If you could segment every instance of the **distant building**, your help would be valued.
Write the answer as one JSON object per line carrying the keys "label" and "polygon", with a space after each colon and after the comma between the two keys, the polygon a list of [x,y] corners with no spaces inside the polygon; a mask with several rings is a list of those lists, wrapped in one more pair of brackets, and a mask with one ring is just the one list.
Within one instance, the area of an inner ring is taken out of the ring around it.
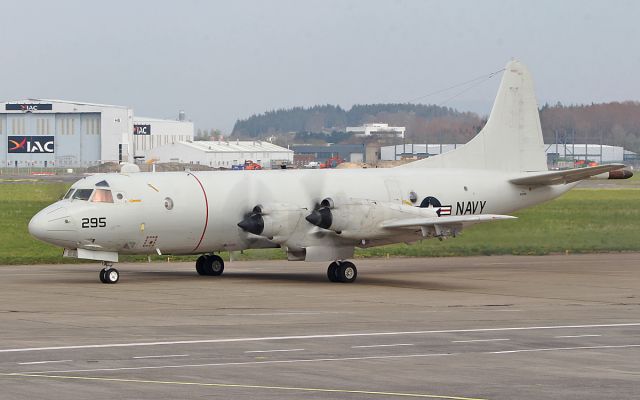
{"label": "distant building", "polygon": [[34,99],[24,99],[14,101],[0,102],[0,167],[86,167],[106,162],[133,161],[141,152],[163,144],[193,139],[193,122],[136,117],[131,107],[60,100]]}
{"label": "distant building", "polygon": [[346,161],[356,163],[369,161],[365,160],[366,152],[365,144],[331,144],[329,145],[296,145],[292,146],[294,153],[300,155],[306,155],[305,161],[312,161],[325,162],[328,158],[338,157]]}
{"label": "distant building", "polygon": [[171,162],[204,165],[216,168],[223,168],[230,169],[234,165],[241,165],[250,160],[259,164],[265,169],[276,168],[283,164],[292,164],[294,152],[286,148],[278,146],[269,142],[259,141],[181,141],[152,148],[144,153],[147,161],[154,160],[159,163],[166,163]]}
{"label": "distant building", "polygon": [[[595,144],[545,144],[545,149],[549,164],[553,165],[559,161],[587,160],[596,162],[600,164],[622,162],[634,157],[619,146],[615,146]],[[381,147],[381,160],[385,161],[396,160],[411,157],[424,158],[448,152],[462,146],[462,144],[403,144],[405,145],[387,146]]]}
{"label": "distant building", "polygon": [[380,152],[380,157],[382,161],[386,161],[399,160],[411,157],[424,158],[448,152],[463,145],[459,144],[403,144],[405,145],[385,146],[381,147]]}
{"label": "distant building", "polygon": [[381,136],[391,136],[395,137],[404,138],[406,129],[405,127],[394,127],[387,124],[379,123],[371,123],[356,127],[347,127],[346,132],[354,133],[358,136],[370,136],[374,135]]}
{"label": "distant building", "polygon": [[570,160],[587,160],[596,162],[600,164],[607,163],[624,162],[624,155],[625,151],[623,147],[597,144],[568,144],[558,143],[556,144],[545,144],[546,153],[551,165],[554,159],[567,161]]}

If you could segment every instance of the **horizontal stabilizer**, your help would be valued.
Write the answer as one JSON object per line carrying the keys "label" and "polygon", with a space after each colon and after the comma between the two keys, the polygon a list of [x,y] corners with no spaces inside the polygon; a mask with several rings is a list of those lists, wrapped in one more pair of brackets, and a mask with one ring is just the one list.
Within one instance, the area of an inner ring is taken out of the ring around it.
{"label": "horizontal stabilizer", "polygon": [[398,228],[421,227],[440,225],[446,225],[459,224],[468,225],[478,223],[499,220],[514,219],[518,217],[506,215],[485,214],[481,215],[472,215],[450,216],[435,217],[413,218],[386,221],[382,223],[381,227],[389,229]]}
{"label": "horizontal stabilizer", "polygon": [[549,185],[566,184],[586,179],[590,177],[611,171],[618,170],[624,168],[625,164],[611,164],[605,165],[567,170],[542,172],[543,173],[533,173],[509,180],[512,183],[518,185]]}

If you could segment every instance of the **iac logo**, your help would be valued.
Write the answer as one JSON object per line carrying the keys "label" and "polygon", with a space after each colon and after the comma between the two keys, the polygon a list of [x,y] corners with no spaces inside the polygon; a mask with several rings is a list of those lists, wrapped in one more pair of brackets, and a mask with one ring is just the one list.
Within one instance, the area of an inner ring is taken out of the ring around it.
{"label": "iac logo", "polygon": [[8,136],[8,153],[54,153],[54,136]]}
{"label": "iac logo", "polygon": [[20,106],[22,111],[27,112],[39,111],[38,110],[38,105],[36,104],[21,104]]}
{"label": "iac logo", "polygon": [[134,125],[133,130],[133,134],[136,135],[150,135],[151,133],[151,125]]}

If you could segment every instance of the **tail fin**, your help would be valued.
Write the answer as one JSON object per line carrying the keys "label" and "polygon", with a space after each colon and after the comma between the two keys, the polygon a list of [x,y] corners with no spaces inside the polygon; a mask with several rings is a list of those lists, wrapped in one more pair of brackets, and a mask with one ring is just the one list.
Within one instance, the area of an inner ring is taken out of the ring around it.
{"label": "tail fin", "polygon": [[547,166],[538,109],[531,76],[526,67],[518,61],[512,61],[507,64],[489,119],[483,129],[467,144],[451,152],[403,165],[402,167],[415,168],[464,168],[522,172],[547,170]]}

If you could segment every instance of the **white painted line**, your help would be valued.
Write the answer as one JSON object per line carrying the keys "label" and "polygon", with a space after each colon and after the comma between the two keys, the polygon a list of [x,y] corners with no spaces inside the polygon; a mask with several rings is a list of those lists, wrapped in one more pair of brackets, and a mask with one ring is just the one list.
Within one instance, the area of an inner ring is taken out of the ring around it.
{"label": "white painted line", "polygon": [[141,356],[131,357],[134,359],[142,359],[161,358],[168,358],[183,357],[187,357],[190,355],[186,354],[177,354],[173,355],[157,355]]}
{"label": "white painted line", "polygon": [[625,348],[629,348],[640,347],[640,344],[635,344],[633,345],[613,345],[591,346],[569,347],[548,348],[530,349],[511,350],[507,351],[502,351],[486,352],[486,354],[506,354],[528,352],[558,351],[574,350],[589,349],[608,349]]}
{"label": "white painted line", "polygon": [[423,357],[433,357],[452,356],[460,353],[433,353],[431,354],[420,354],[398,355],[351,357],[337,358],[302,359],[284,360],[251,361],[243,362],[214,363],[198,364],[169,365],[159,366],[124,367],[116,368],[80,369],[73,370],[39,371],[21,372],[18,374],[39,374],[89,372],[100,372],[163,369],[189,368],[204,367],[227,366],[262,365],[275,364],[283,364],[306,363],[318,362],[347,361],[386,359],[418,358]]}
{"label": "white painted line", "polygon": [[300,315],[312,315],[335,314],[353,314],[353,312],[338,312],[322,311],[314,312],[308,311],[310,312],[282,312],[260,313],[233,313],[223,314],[226,316],[279,316]]}
{"label": "white painted line", "polygon": [[558,336],[554,336],[554,338],[574,338],[591,337],[600,337],[603,335],[592,334],[594,335],[590,335],[586,334],[588,335],[570,335]]}
{"label": "white painted line", "polygon": [[534,330],[573,329],[604,328],[633,327],[640,326],[640,323],[621,323],[619,324],[566,325],[554,326],[540,326],[518,327],[492,328],[462,329],[416,331],[380,332],[349,333],[329,334],[303,335],[236,338],[170,341],[140,342],[62,346],[20,348],[0,349],[0,353],[41,351],[83,349],[108,348],[152,346],[173,345],[182,345],[212,343],[252,342],[265,341],[292,340],[319,339],[326,339],[352,337],[395,336],[452,333],[489,332]]}
{"label": "white painted line", "polygon": [[451,341],[451,343],[465,343],[480,342],[484,342],[503,341],[508,341],[511,339],[503,338],[497,338],[495,339],[483,339],[467,340],[463,340]]}
{"label": "white painted line", "polygon": [[412,346],[415,344],[402,343],[400,344],[390,344],[370,345],[365,345],[355,346],[351,346],[351,348],[369,348],[388,347],[408,346]]}
{"label": "white painted line", "polygon": [[260,350],[246,351],[243,353],[262,353],[281,352],[290,352],[303,351],[306,349],[275,349],[273,350]]}
{"label": "white painted line", "polygon": [[29,365],[40,364],[57,363],[70,362],[73,360],[49,360],[47,361],[41,361],[27,362],[23,362],[17,363],[20,365]]}

